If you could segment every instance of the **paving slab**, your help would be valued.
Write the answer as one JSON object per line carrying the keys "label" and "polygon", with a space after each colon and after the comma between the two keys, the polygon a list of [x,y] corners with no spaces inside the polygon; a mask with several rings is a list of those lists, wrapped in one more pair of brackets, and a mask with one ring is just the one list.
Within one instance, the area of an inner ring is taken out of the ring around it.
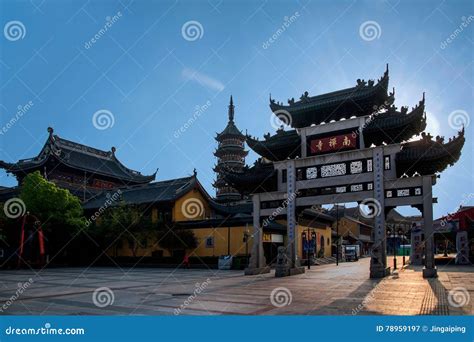
{"label": "paving slab", "polygon": [[40,270],[14,270],[0,271],[0,315],[227,315],[286,315],[470,315],[474,314],[473,302],[474,294],[474,266],[444,265],[438,268],[438,279],[423,279],[421,266],[410,266],[400,269],[383,279],[369,279],[369,258],[364,258],[356,262],[314,266],[304,274],[276,279],[273,273],[245,277],[242,271],[229,271],[188,269],[132,268],[94,267],[86,268],[59,268]]}

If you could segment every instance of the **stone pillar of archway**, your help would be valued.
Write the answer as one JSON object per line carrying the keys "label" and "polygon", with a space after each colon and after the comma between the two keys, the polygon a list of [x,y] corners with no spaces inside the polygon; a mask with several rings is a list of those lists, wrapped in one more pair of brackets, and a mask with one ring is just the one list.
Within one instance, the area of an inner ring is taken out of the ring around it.
{"label": "stone pillar of archway", "polygon": [[301,267],[297,256],[298,237],[296,231],[297,222],[296,221],[296,198],[297,198],[295,161],[290,159],[287,163],[287,196],[286,200],[287,222],[287,232],[286,255],[286,259],[284,264],[278,265],[275,274],[278,277],[288,276],[305,273],[304,267]]}
{"label": "stone pillar of archway", "polygon": [[263,248],[263,230],[260,223],[260,194],[253,194],[253,240],[251,256],[250,258],[248,267],[245,269],[244,274],[247,275],[253,275],[265,273],[270,273],[270,268],[266,264]]}
{"label": "stone pillar of archway", "polygon": [[410,264],[415,265],[422,265],[423,263],[423,238],[422,240],[423,232],[419,227],[413,226],[411,232],[411,245],[410,260]]}
{"label": "stone pillar of archway", "polygon": [[373,210],[372,214],[374,217],[374,244],[371,251],[370,274],[370,278],[382,278],[388,275],[390,270],[387,266],[386,239],[385,218],[385,202],[384,179],[384,158],[383,147],[378,147],[373,149],[374,179],[374,191],[373,189],[374,198],[370,200],[374,202],[369,204]]}
{"label": "stone pillar of archway", "polygon": [[422,185],[423,183],[423,225],[425,244],[425,266],[423,269],[423,278],[430,278],[437,277],[437,271],[435,266],[434,253],[434,240],[433,217],[433,209],[432,186],[433,179],[432,176],[423,176]]}

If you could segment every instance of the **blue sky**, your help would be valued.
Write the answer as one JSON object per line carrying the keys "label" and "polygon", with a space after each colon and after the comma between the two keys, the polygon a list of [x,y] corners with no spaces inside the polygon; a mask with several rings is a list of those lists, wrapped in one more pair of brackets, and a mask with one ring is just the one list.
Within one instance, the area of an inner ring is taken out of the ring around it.
{"label": "blue sky", "polygon": [[[474,192],[473,127],[473,51],[474,4],[468,1],[226,1],[32,1],[0,1],[0,21],[5,30],[1,36],[0,67],[0,125],[4,127],[16,115],[18,106],[33,105],[0,136],[0,159],[10,161],[36,156],[47,137],[46,127],[53,126],[59,136],[103,149],[117,148],[117,156],[129,167],[150,175],[159,167],[158,180],[188,176],[196,167],[199,178],[209,192],[213,194],[215,134],[223,129],[227,121],[227,107],[230,94],[234,96],[237,126],[257,137],[273,131],[268,96],[284,101],[291,97],[297,98],[306,90],[312,95],[352,86],[358,78],[369,79],[380,78],[386,63],[390,64],[390,85],[396,87],[396,106],[415,106],[425,92],[428,117],[428,131],[448,137],[457,134],[448,121],[449,114],[459,110],[467,113],[466,144],[460,161],[441,175],[434,190],[439,202],[435,207],[435,216],[454,211],[465,196]],[[108,110],[113,117],[113,126],[98,130],[93,123],[94,112]],[[375,22],[376,37],[360,35],[360,27],[368,21]],[[20,36],[5,29],[11,21],[21,21]],[[15,180],[0,173],[0,186],[15,186]],[[183,34],[183,26],[189,22],[192,28]],[[196,108],[207,104],[207,108],[195,114]],[[248,164],[257,157],[250,152]],[[107,32],[99,33],[108,23]],[[198,36],[193,35],[193,24]],[[91,43],[97,33],[99,38]],[[283,25],[285,30],[277,33]]]}

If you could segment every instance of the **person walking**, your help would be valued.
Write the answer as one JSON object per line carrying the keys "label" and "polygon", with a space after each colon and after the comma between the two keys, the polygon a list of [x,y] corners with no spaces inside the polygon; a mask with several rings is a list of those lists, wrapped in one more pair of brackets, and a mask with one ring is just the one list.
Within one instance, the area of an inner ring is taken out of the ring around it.
{"label": "person walking", "polygon": [[185,254],[183,260],[183,266],[187,269],[189,269],[189,258],[187,254]]}

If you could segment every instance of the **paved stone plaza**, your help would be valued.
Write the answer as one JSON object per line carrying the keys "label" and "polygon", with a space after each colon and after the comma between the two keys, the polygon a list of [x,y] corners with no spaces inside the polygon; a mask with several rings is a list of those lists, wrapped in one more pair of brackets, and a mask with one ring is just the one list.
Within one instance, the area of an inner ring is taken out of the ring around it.
{"label": "paved stone plaza", "polygon": [[[11,271],[1,271],[0,314],[19,315],[170,315],[176,314],[191,315],[237,314],[252,315],[301,314],[317,315],[390,314],[398,315],[443,314],[455,315],[474,313],[472,301],[474,297],[474,267],[448,265],[439,267],[439,278],[426,280],[422,278],[421,267],[408,267],[382,280],[369,279],[369,257],[358,262],[314,266],[304,274],[285,278],[275,278],[273,273],[256,276],[244,276],[242,271],[233,271],[144,268],[125,269],[113,268],[68,268],[46,269],[37,274],[29,270]],[[463,287],[467,292],[458,293],[466,303],[458,308],[449,304],[449,290]],[[16,291],[23,284],[23,293]],[[31,278],[31,285],[24,285]],[[17,298],[11,299],[15,293]]]}

